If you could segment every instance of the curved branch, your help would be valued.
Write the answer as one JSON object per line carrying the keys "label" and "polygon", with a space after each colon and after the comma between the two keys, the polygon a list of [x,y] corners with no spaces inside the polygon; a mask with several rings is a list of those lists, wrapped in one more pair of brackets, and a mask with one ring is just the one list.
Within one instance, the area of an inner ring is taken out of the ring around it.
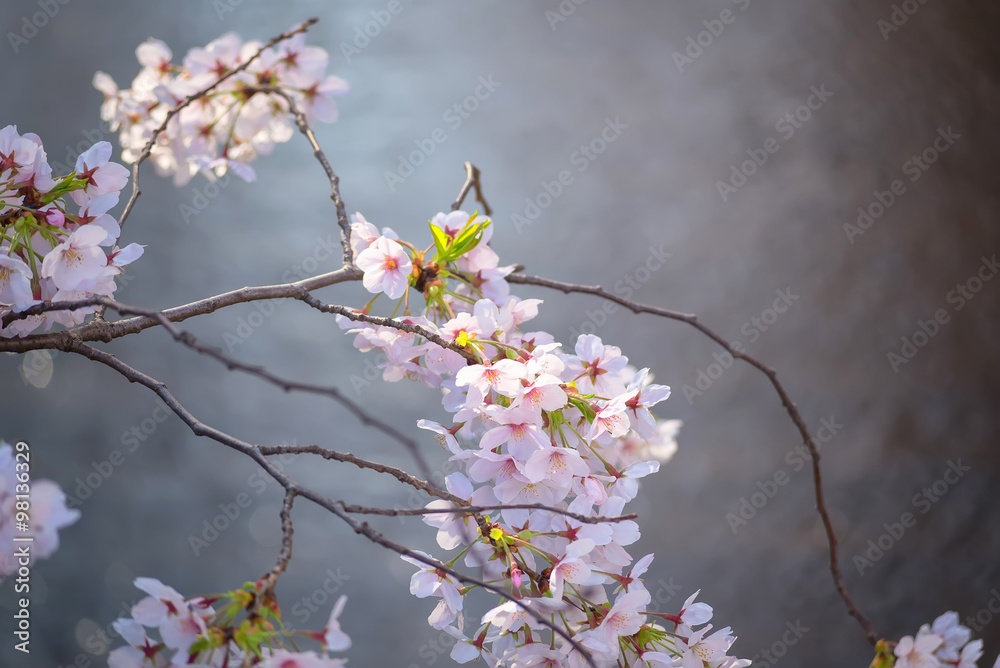
{"label": "curved branch", "polygon": [[272,593],[278,578],[286,571],[292,555],[292,544],[294,532],[294,528],[291,518],[291,511],[297,492],[286,489],[285,497],[280,514],[280,518],[282,530],[282,545],[276,565],[262,580],[262,591]]}
{"label": "curved branch", "polygon": [[336,208],[338,224],[341,230],[341,240],[344,253],[344,262],[348,265],[353,264],[353,250],[350,244],[351,231],[345,205],[342,199],[339,187],[339,178],[332,168],[304,114],[296,104],[294,98],[281,88],[266,86],[259,86],[246,90],[276,94],[283,98],[287,103],[299,130],[307,139],[312,147],[314,156],[322,167],[329,181],[331,189],[330,197]]}
{"label": "curved branch", "polygon": [[313,308],[326,313],[339,314],[351,320],[392,328],[405,332],[417,334],[441,347],[454,351],[461,355],[471,364],[478,364],[482,361],[466,348],[446,340],[440,336],[418,325],[410,325],[395,319],[368,315],[343,306],[326,304],[304,292],[299,298]]}
{"label": "curved branch", "polygon": [[476,578],[462,574],[434,559],[391,541],[364,522],[357,521],[343,509],[343,502],[330,499],[303,487],[274,466],[264,455],[265,450],[229,435],[200,421],[177,401],[162,382],[137,370],[112,355],[77,340],[68,350],[110,367],[130,381],[142,384],[158,395],[170,409],[187,424],[196,435],[205,436],[247,455],[255,461],[290,494],[301,496],[328,510],[342,520],[356,533],[363,536],[372,542],[404,556],[410,557],[449,575],[463,583],[479,587],[498,595],[524,610],[540,623],[564,639],[583,656],[590,667],[598,668],[590,653],[563,628],[549,620],[542,614],[502,589]]}
{"label": "curved branch", "polygon": [[493,215],[491,209],[484,197],[482,190],[480,176],[481,178],[481,171],[470,162],[465,162],[464,167],[466,171],[466,179],[458,196],[451,206],[451,211],[458,211],[461,207],[471,188],[475,188],[476,200],[483,205],[484,214],[487,216]]}
{"label": "curved branch", "polygon": [[646,313],[687,323],[723,347],[729,354],[750,364],[766,375],[780,398],[782,404],[801,436],[804,444],[810,452],[817,510],[821,518],[829,545],[830,569],[834,585],[846,605],[849,614],[857,620],[871,644],[876,645],[878,638],[870,622],[858,609],[844,582],[839,563],[837,538],[825,502],[820,463],[820,453],[799,411],[783,386],[778,380],[776,371],[745,352],[737,351],[721,336],[700,322],[696,316],[627,300],[603,289],[599,286],[589,286],[563,282],[530,275],[512,274],[506,278],[509,282],[544,287],[561,291],[566,294],[579,293],[594,295],[616,303],[637,314]]}

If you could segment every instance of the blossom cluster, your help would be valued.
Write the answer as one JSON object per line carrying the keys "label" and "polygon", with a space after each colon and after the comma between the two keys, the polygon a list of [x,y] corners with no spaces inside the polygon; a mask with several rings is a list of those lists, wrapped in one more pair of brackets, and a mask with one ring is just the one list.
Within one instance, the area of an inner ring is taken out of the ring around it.
{"label": "blossom cluster", "polygon": [[[178,666],[201,668],[223,668],[229,666],[253,666],[259,668],[341,668],[346,665],[346,659],[329,657],[329,653],[348,650],[352,642],[340,626],[339,619],[346,603],[346,597],[341,597],[334,607],[326,626],[321,632],[293,631],[282,625],[280,609],[273,597],[260,583],[246,583],[241,589],[208,597],[184,597],[174,589],[153,578],[142,577],[135,579],[135,586],[147,594],[131,608],[131,617],[119,618],[112,625],[127,644],[112,651],[108,658],[109,668],[164,668]],[[322,652],[290,650],[284,645],[296,636],[322,643]]]}
{"label": "blossom cluster", "polygon": [[[41,139],[31,132],[21,136],[13,125],[0,129],[0,318],[44,301],[56,302],[82,299],[96,295],[112,296],[116,288],[115,279],[127,265],[142,255],[142,246],[133,243],[121,249],[117,245],[121,227],[108,212],[118,203],[120,193],[128,181],[128,170],[121,165],[110,161],[112,148],[109,142],[98,142],[77,158],[74,171],[67,175],[53,175]],[[68,326],[80,324],[93,307],[34,315],[14,321],[0,329],[0,337],[25,336],[44,324],[46,329],[57,323]],[[76,208],[71,211],[67,196]]]}
{"label": "blossom cluster", "polygon": [[[886,643],[880,642],[878,647],[879,653],[872,665],[879,668],[975,668],[983,654],[983,641],[980,639],[972,640],[972,630],[959,623],[959,615],[951,610],[941,615],[931,624],[922,625],[915,636],[903,636],[890,654]],[[993,668],[1000,668],[1000,656],[998,656]]]}
{"label": "blossom cluster", "polygon": [[[410,556],[402,557],[420,569],[411,579],[411,594],[438,600],[428,622],[458,639],[450,656],[462,663],[482,657],[489,666],[586,666],[584,655],[523,608],[527,607],[567,632],[601,666],[668,666],[728,668],[750,664],[727,654],[735,638],[728,627],[712,631],[712,608],[691,596],[675,615],[646,611],[651,598],[641,579],[653,560],[652,553],[635,560],[626,548],[640,538],[639,526],[631,520],[583,522],[568,515],[614,517],[637,495],[639,479],[653,473],[674,454],[679,421],[658,421],[650,408],[669,397],[670,387],[653,383],[648,369],[635,369],[619,349],[592,335],[580,335],[570,353],[546,331],[526,331],[525,323],[536,317],[541,300],[513,297],[507,277],[514,267],[504,267],[488,244],[493,229],[489,219],[459,211],[436,215],[429,225],[435,242],[424,251],[354,215],[350,241],[367,290],[399,301],[405,310],[399,320],[418,329],[416,334],[339,315],[340,326],[354,335],[355,348],[381,352],[384,380],[410,379],[441,389],[451,424],[420,419],[418,427],[431,431],[462,469],[446,477],[447,491],[474,506],[504,506],[499,512],[476,517],[446,500],[431,501],[424,521],[437,529],[437,544],[444,550],[462,550],[446,564],[450,567],[463,557],[466,566],[482,568],[485,580],[505,588],[511,598],[486,612],[476,629],[466,630],[463,609],[468,588],[451,575]],[[422,293],[420,314],[411,314],[412,293]],[[441,347],[421,332],[443,338],[454,347]],[[525,504],[543,505],[544,509],[506,507]]]}
{"label": "blossom cluster", "polygon": [[[173,117],[152,148],[150,157],[160,175],[173,175],[175,185],[184,185],[199,171],[211,180],[230,171],[251,182],[256,176],[249,164],[259,155],[269,155],[276,144],[288,141],[296,131],[287,100],[262,88],[276,88],[290,96],[309,121],[334,122],[338,111],[332,97],[348,92],[347,82],[326,72],[329,57],[325,49],[305,44],[305,37],[301,32],[260,53],[245,69],[230,77]],[[142,68],[128,89],[120,89],[108,73],[96,72],[92,83],[105,97],[100,116],[118,131],[125,162],[135,162],[156,130],[165,122],[169,112],[187,97],[204,90],[253,58],[264,45],[260,41],[243,41],[236,33],[227,33],[204,46],[191,49],[178,65],[168,45],[153,38],[139,45],[135,53]]]}
{"label": "blossom cluster", "polygon": [[[80,516],[80,511],[67,508],[65,495],[57,483],[46,479],[32,480],[30,476],[30,453],[20,450],[16,453],[13,446],[0,440],[0,582],[5,577],[17,573],[20,567],[30,567],[36,560],[50,557],[59,547],[58,531],[76,522]],[[30,550],[18,550],[26,544],[14,539],[32,536]]]}

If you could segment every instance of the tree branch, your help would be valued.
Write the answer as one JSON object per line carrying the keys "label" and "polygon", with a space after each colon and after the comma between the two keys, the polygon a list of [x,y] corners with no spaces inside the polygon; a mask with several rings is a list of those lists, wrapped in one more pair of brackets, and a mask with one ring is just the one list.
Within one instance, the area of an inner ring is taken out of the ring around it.
{"label": "tree branch", "polygon": [[821,518],[828,542],[830,559],[830,569],[834,585],[846,605],[849,614],[857,620],[871,644],[876,645],[878,638],[870,622],[858,609],[844,582],[838,559],[838,543],[825,502],[820,463],[820,453],[799,411],[778,379],[776,371],[750,355],[736,350],[721,336],[700,322],[696,316],[627,300],[596,286],[591,286],[562,282],[532,275],[512,274],[507,277],[508,282],[550,288],[566,293],[580,293],[593,295],[616,303],[637,314],[646,313],[687,323],[720,345],[734,358],[743,360],[758,369],[767,376],[810,453],[817,510]]}
{"label": "tree branch", "polygon": [[476,200],[483,205],[483,211],[486,216],[490,216],[492,212],[483,195],[480,178],[481,174],[479,169],[470,162],[465,162],[464,167],[466,171],[466,179],[458,196],[451,206],[451,211],[458,211],[461,207],[471,188],[475,188]]}
{"label": "tree branch", "polygon": [[463,356],[471,364],[478,364],[482,361],[466,348],[444,339],[438,335],[418,325],[410,325],[395,319],[390,318],[367,315],[340,305],[326,304],[304,292],[299,298],[304,302],[315,309],[328,313],[339,314],[351,320],[392,328],[405,332],[417,334],[443,348],[449,349]]}
{"label": "tree branch", "polygon": [[188,425],[196,435],[205,436],[247,455],[255,461],[289,493],[306,498],[334,514],[358,534],[377,544],[401,555],[410,557],[449,575],[463,583],[476,586],[498,595],[524,610],[539,622],[567,641],[572,647],[580,653],[592,668],[598,668],[589,652],[565,630],[525,603],[498,587],[458,572],[440,562],[392,541],[373,529],[365,522],[358,522],[343,509],[343,502],[333,500],[303,487],[275,467],[265,456],[265,448],[256,447],[205,424],[196,418],[173,397],[164,383],[135,369],[112,355],[77,340],[69,350],[116,370],[129,381],[142,384],[158,395],[170,409]]}
{"label": "tree branch", "polygon": [[283,98],[287,103],[299,130],[307,139],[312,147],[314,156],[319,162],[327,176],[331,187],[330,197],[333,201],[336,209],[338,222],[342,235],[341,239],[344,252],[344,261],[346,265],[352,265],[354,260],[350,240],[351,231],[345,205],[342,199],[339,187],[339,178],[333,170],[314,133],[308,123],[305,115],[299,108],[292,97],[283,88],[262,86],[249,89],[250,90],[276,94]]}
{"label": "tree branch", "polygon": [[[207,314],[231,305],[256,301],[287,298],[301,299],[304,291],[309,291],[347,281],[360,280],[363,274],[358,268],[345,266],[337,270],[295,282],[267,286],[245,287],[187,304],[160,311],[170,322],[179,322],[194,316]],[[25,352],[38,349],[67,349],[73,340],[106,342],[162,324],[156,317],[139,316],[113,322],[97,320],[63,331],[38,334],[20,338],[0,339],[0,352]],[[59,302],[47,302],[30,307],[19,313],[8,314],[4,319],[4,325],[11,321],[32,315],[52,311],[77,309],[89,306],[100,306],[102,297],[95,297],[83,300]]]}
{"label": "tree branch", "polygon": [[262,591],[268,594],[272,593],[278,578],[286,571],[292,555],[292,544],[294,528],[291,518],[291,511],[297,492],[287,489],[280,516],[282,531],[282,545],[276,565],[262,580]]}

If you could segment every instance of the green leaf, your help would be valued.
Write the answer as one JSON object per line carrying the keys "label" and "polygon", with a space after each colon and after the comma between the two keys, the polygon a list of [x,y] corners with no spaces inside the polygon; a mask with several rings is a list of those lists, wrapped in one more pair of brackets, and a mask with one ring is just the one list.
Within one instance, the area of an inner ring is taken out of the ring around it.
{"label": "green leaf", "polygon": [[568,401],[581,411],[589,423],[592,423],[596,416],[596,413],[588,402],[582,399],[575,397],[569,397]]}
{"label": "green leaf", "polygon": [[876,655],[868,668],[893,668],[896,662],[896,658],[887,641],[883,639],[876,644]]}
{"label": "green leaf", "polygon": [[445,258],[448,254],[448,248],[451,240],[445,232],[440,228],[429,222],[429,224],[437,251],[439,262],[448,262]]}
{"label": "green leaf", "polygon": [[73,172],[60,180],[51,190],[42,197],[42,201],[43,205],[47,205],[71,191],[78,190],[86,186],[86,182],[81,179],[76,179],[76,173]]}
{"label": "green leaf", "polygon": [[470,223],[457,235],[452,243],[450,250],[457,258],[467,253],[476,247],[482,239],[486,228],[491,224],[489,221],[482,223],[478,223],[472,224],[470,218]]}

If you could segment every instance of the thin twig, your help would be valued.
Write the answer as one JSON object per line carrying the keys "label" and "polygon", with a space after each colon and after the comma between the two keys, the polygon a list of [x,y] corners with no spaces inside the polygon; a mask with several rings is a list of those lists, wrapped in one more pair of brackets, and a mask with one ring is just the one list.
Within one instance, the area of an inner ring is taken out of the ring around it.
{"label": "thin twig", "polygon": [[737,351],[721,336],[700,322],[696,316],[628,300],[606,291],[599,286],[589,286],[558,281],[532,275],[512,274],[507,277],[509,282],[550,288],[566,293],[580,293],[594,295],[616,303],[638,314],[647,313],[689,324],[717,343],[736,359],[741,359],[758,369],[767,376],[803,440],[811,455],[812,471],[817,510],[823,523],[829,547],[830,569],[835,587],[846,605],[849,614],[855,618],[861,626],[867,638],[873,645],[877,643],[878,638],[870,622],[858,609],[844,582],[838,559],[838,543],[825,502],[820,463],[820,453],[799,411],[778,379],[776,371],[745,352]]}
{"label": "thin twig", "polygon": [[279,577],[286,571],[292,555],[292,546],[294,527],[291,518],[291,510],[297,493],[293,490],[286,490],[285,498],[280,514],[280,518],[282,530],[282,544],[278,559],[273,569],[262,579],[262,592],[271,593]]}
{"label": "thin twig", "polygon": [[362,322],[395,329],[405,332],[417,334],[441,347],[451,350],[460,354],[471,364],[477,364],[481,361],[467,349],[447,340],[419,325],[410,325],[397,319],[367,315],[343,306],[326,304],[307,293],[303,292],[300,299],[313,308],[326,313],[338,314],[354,321]]}
{"label": "thin twig", "polygon": [[123,315],[139,315],[156,318],[167,331],[176,341],[199,353],[213,358],[225,365],[230,370],[237,370],[257,377],[288,392],[295,391],[320,395],[330,397],[347,409],[364,425],[373,427],[398,441],[412,454],[422,474],[429,479],[431,475],[431,470],[416,441],[407,436],[391,425],[375,417],[366,411],[357,403],[349,399],[337,388],[287,380],[269,371],[265,367],[243,363],[228,355],[217,348],[200,342],[192,333],[181,330],[166,318],[162,312],[124,305],[108,298],[102,298],[102,305],[113,309]]}
{"label": "thin twig", "polygon": [[281,87],[259,86],[247,89],[247,91],[256,91],[275,94],[281,97],[286,101],[300,131],[307,139],[312,147],[314,156],[322,167],[329,180],[331,191],[330,197],[335,205],[338,223],[341,230],[341,240],[344,253],[344,262],[348,265],[353,264],[353,252],[350,242],[351,231],[345,205],[342,199],[339,187],[339,177],[333,170],[325,154],[321,148],[314,132],[308,123],[306,116],[300,109],[291,95]]}
{"label": "thin twig", "polygon": [[476,200],[483,205],[484,215],[490,216],[492,211],[485,199],[482,190],[480,178],[481,174],[479,169],[470,162],[465,162],[464,167],[466,171],[466,179],[458,196],[451,206],[451,211],[458,211],[461,207],[470,189],[475,187],[476,196]]}
{"label": "thin twig", "polygon": [[633,513],[613,517],[599,516],[588,516],[543,504],[506,504],[479,506],[473,506],[467,500],[439,488],[408,473],[402,469],[360,458],[352,454],[335,451],[311,443],[311,445],[299,445],[259,446],[258,451],[267,456],[286,454],[314,454],[327,459],[353,464],[361,468],[391,475],[401,482],[438,498],[449,501],[456,505],[457,509],[393,509],[352,506],[350,512],[361,514],[376,514],[390,516],[401,516],[443,513],[458,514],[478,514],[489,510],[520,509],[542,510],[565,516],[581,522],[593,524],[611,522],[617,522],[636,519],[637,515]]}
{"label": "thin twig", "polygon": [[448,500],[460,505],[468,505],[467,501],[435,486],[428,481],[422,480],[397,467],[368,460],[357,456],[351,453],[346,453],[324,448],[318,445],[278,445],[274,446],[260,446],[256,449],[263,455],[270,456],[285,454],[314,454],[327,459],[352,464],[360,468],[390,475],[399,481],[421,491],[442,499]]}

